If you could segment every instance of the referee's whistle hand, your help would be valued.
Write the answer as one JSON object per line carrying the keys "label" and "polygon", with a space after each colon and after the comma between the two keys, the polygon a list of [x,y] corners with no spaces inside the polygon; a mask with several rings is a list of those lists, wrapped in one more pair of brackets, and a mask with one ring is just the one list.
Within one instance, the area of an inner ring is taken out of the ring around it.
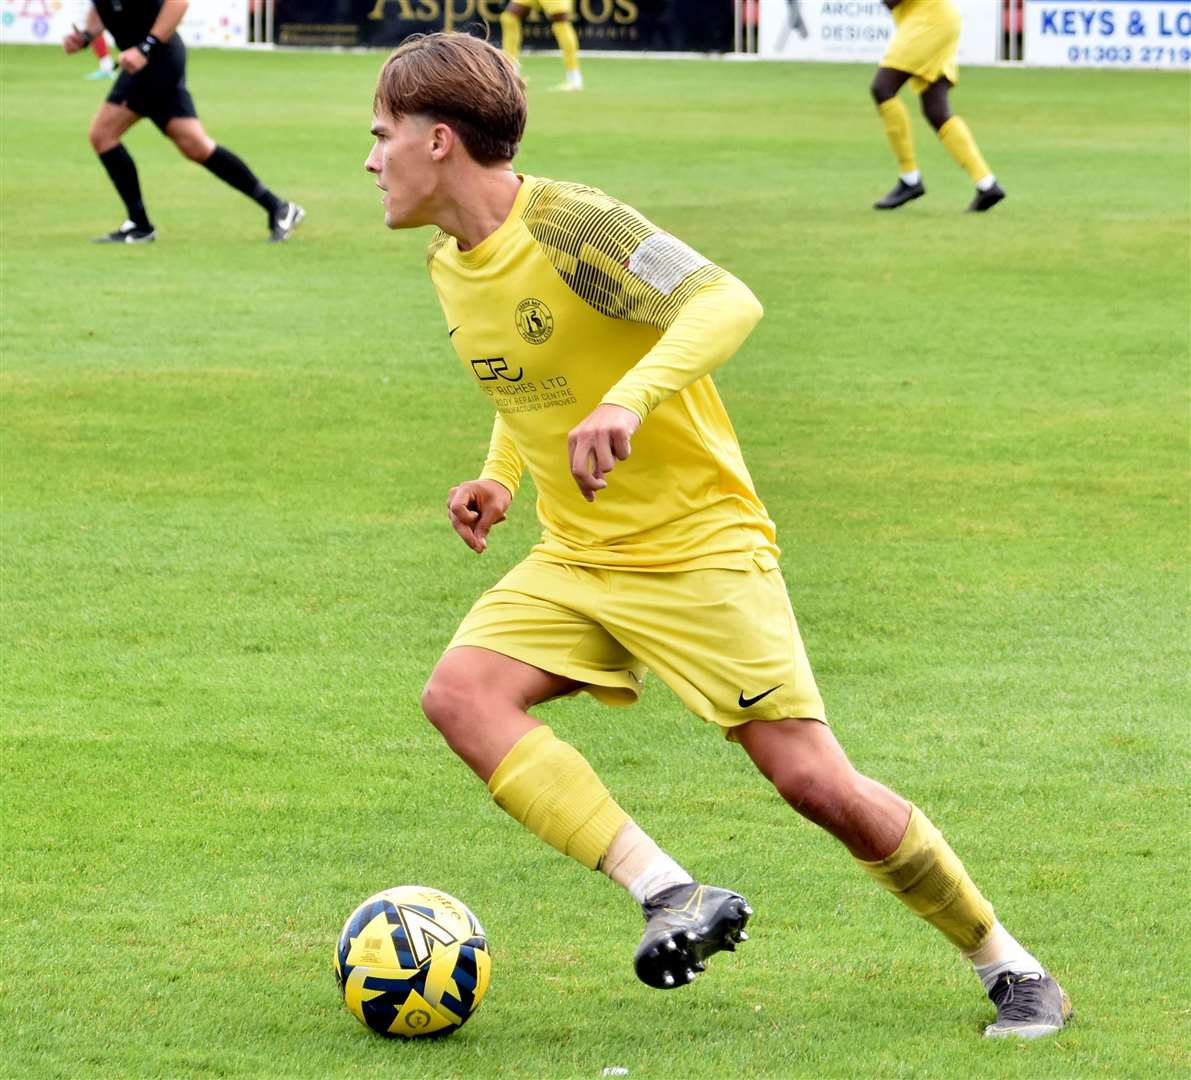
{"label": "referee's whistle hand", "polygon": [[130,74],[135,74],[145,67],[148,61],[144,53],[137,47],[121,50],[118,62],[121,69]]}
{"label": "referee's whistle hand", "polygon": [[571,471],[581,493],[588,502],[594,502],[596,492],[608,486],[605,476],[613,470],[616,462],[626,460],[631,452],[631,437],[640,426],[641,420],[632,410],[613,404],[601,404],[568,434],[568,449]]}
{"label": "referee's whistle hand", "polygon": [[468,546],[477,553],[483,553],[487,545],[487,534],[493,526],[505,520],[512,496],[508,489],[498,482],[490,480],[472,480],[459,485],[450,490],[447,507],[451,525]]}

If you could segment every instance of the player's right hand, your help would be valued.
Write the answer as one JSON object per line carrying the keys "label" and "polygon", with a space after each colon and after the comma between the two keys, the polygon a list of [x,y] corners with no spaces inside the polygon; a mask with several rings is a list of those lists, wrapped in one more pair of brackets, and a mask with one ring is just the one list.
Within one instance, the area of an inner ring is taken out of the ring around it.
{"label": "player's right hand", "polygon": [[64,51],[68,54],[72,54],[85,48],[85,40],[82,34],[73,30],[63,38],[63,45]]}
{"label": "player's right hand", "polygon": [[475,480],[465,482],[451,489],[447,506],[451,525],[469,547],[479,554],[486,549],[488,532],[495,525],[505,520],[507,511],[513,496],[505,486],[493,480]]}

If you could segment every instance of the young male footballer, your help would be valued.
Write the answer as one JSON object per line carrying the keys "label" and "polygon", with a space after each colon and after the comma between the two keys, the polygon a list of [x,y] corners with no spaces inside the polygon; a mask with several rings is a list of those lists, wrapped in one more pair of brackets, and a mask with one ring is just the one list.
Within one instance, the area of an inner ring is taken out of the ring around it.
{"label": "young male footballer", "polygon": [[696,882],[617,804],[582,755],[529,714],[535,704],[583,690],[609,705],[635,702],[647,668],[672,687],[690,709],[739,744],[792,807],[839,839],[865,872],[938,929],[970,960],[999,1010],[986,1034],[1034,1037],[1060,1030],[1071,1006],[1059,986],[999,922],[949,846],[921,810],[853,768],[830,730],[779,570],[775,528],[755,491],[710,372],[733,355],[763,314],[747,286],[627,206],[593,188],[519,174],[511,168],[527,117],[522,83],[507,56],[472,36],[440,33],[409,38],[386,60],[374,95],[373,146],[365,164],[382,192],[387,227],[435,226],[427,261],[464,374],[496,407],[490,449],[479,476],[450,490],[449,521],[468,547],[482,554],[493,526],[503,520],[525,469],[536,482],[542,538],[523,561],[478,599],[429,677],[421,705],[453,750],[486,782],[497,804],[547,843],[626,888],[643,908],[646,930],[635,955],[635,971],[650,987],[674,988],[694,980],[709,956],[743,942],[751,908],[740,893]]}
{"label": "young male footballer", "polygon": [[563,83],[557,89],[569,91],[582,91],[583,83],[579,62],[579,41],[571,20],[574,13],[574,0],[511,0],[500,14],[502,48],[515,64],[519,63],[524,21],[533,9],[544,11],[550,23],[551,30],[561,51],[565,75]]}
{"label": "young male footballer", "polygon": [[919,95],[923,112],[951,157],[966,171],[977,188],[968,210],[984,213],[1006,197],[982,155],[965,121],[950,111],[949,91],[958,81],[957,50],[963,18],[953,0],[882,0],[893,16],[897,29],[879,65],[870,88],[899,167],[898,183],[873,206],[880,210],[895,209],[926,194],[915,155],[909,113],[896,95],[907,80]]}
{"label": "young male footballer", "polygon": [[120,75],[92,122],[88,137],[126,209],[127,220],[116,230],[97,238],[96,242],[129,244],[153,242],[157,235],[144,204],[135,162],[121,141],[125,132],[146,116],[175,144],[181,153],[259,204],[267,214],[270,241],[284,241],[304,218],[304,210],[295,203],[280,199],[260,181],[242,159],[210,138],[200,121],[186,83],[186,49],[176,29],[189,5],[189,0],[94,0],[83,26],[66,35],[62,44],[67,54],[82,50],[108,30],[118,44]]}

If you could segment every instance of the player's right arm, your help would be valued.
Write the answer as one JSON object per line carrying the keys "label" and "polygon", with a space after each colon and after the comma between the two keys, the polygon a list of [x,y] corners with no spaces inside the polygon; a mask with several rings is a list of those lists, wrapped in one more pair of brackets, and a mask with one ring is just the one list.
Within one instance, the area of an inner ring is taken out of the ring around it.
{"label": "player's right arm", "polygon": [[72,31],[64,37],[63,42],[64,51],[69,54],[85,49],[88,45],[104,31],[104,26],[96,9],[93,4],[89,9],[81,31],[72,24]]}
{"label": "player's right arm", "polygon": [[480,554],[486,549],[488,533],[493,526],[503,521],[517,489],[524,466],[523,460],[500,414],[495,419],[488,456],[479,479],[465,482],[451,489],[448,501],[448,514],[452,526],[468,546]]}

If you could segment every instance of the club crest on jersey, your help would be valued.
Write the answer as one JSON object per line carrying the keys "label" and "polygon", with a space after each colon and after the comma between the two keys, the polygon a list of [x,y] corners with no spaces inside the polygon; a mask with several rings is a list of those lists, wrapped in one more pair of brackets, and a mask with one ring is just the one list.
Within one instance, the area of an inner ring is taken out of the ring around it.
{"label": "club crest on jersey", "polygon": [[518,304],[515,314],[515,321],[520,336],[527,342],[535,345],[544,343],[552,334],[554,327],[553,316],[546,304],[535,298],[526,298]]}

